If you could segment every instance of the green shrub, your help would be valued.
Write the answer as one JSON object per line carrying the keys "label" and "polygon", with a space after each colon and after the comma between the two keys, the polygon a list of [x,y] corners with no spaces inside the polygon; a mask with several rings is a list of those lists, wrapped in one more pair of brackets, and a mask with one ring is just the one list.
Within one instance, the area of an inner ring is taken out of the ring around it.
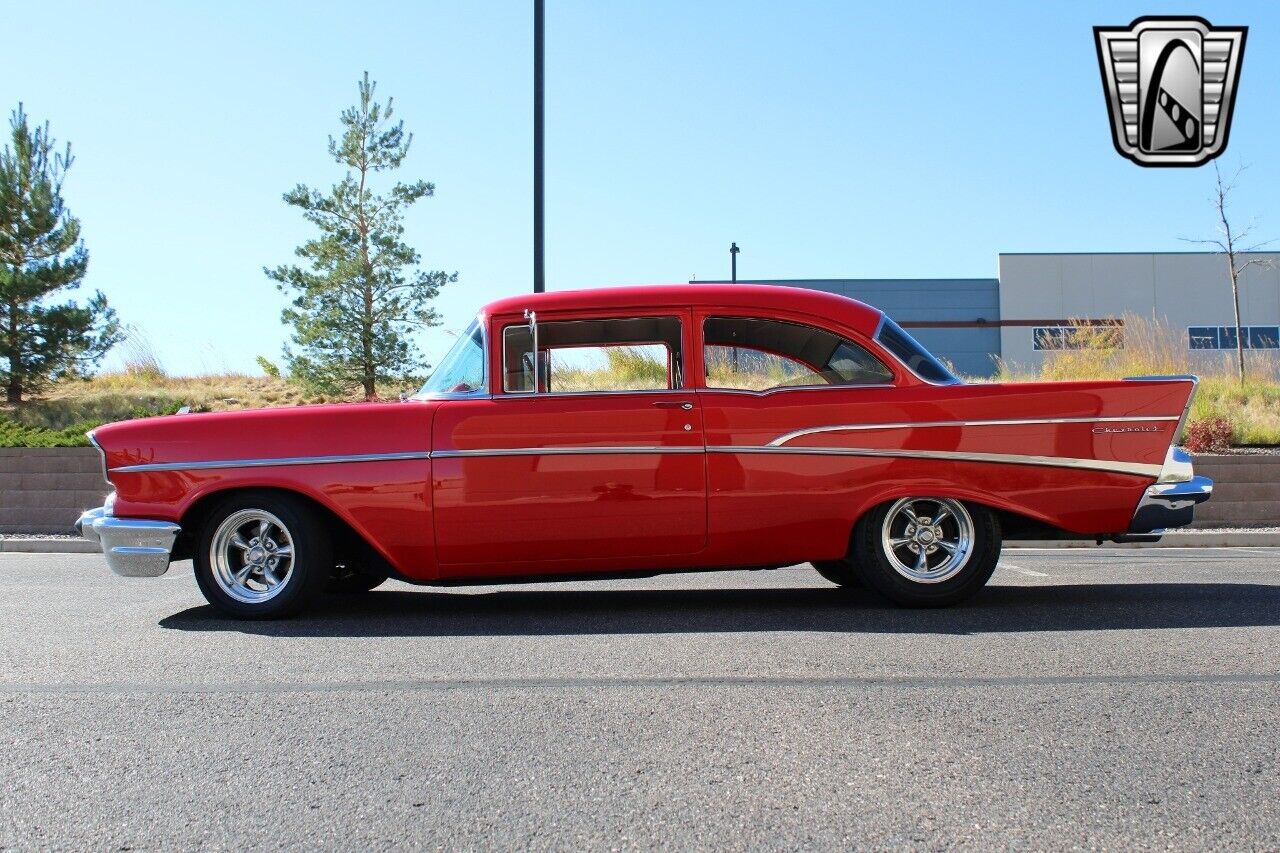
{"label": "green shrub", "polygon": [[53,447],[73,447],[89,445],[85,432],[101,424],[89,422],[76,424],[60,429],[52,429],[26,426],[17,422],[6,416],[0,415],[0,447],[32,447],[36,448]]}
{"label": "green shrub", "polygon": [[183,405],[182,401],[164,393],[96,393],[78,397],[27,403],[9,412],[7,416],[16,423],[29,427],[56,431],[86,423],[99,424],[136,418],[173,414]]}

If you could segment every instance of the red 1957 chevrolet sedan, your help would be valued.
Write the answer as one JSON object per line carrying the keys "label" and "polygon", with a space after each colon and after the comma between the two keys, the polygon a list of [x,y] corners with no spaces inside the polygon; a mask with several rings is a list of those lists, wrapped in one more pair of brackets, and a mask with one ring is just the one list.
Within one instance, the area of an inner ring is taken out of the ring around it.
{"label": "red 1957 chevrolet sedan", "polygon": [[110,568],[122,576],[159,576],[173,560],[193,559],[197,583],[211,604],[238,618],[292,615],[324,590],[357,593],[391,578],[436,585],[649,575],[671,571],[777,567],[808,561],[835,585],[865,584],[904,606],[939,606],[966,600],[990,579],[1004,539],[1051,538],[1154,540],[1161,529],[1186,525],[1213,487],[1172,444],[1190,405],[1195,377],[1143,377],[1120,381],[1008,384],[963,384],[885,314],[842,296],[778,286],[672,285],[524,295],[485,307],[417,395],[406,401],[167,416],[105,425],[90,433],[115,493],[77,522],[83,535],[101,544]]}

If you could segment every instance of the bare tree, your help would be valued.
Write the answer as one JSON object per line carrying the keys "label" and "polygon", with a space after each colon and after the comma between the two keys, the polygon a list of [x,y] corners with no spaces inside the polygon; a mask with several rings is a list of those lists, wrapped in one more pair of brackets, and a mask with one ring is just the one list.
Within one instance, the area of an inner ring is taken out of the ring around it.
{"label": "bare tree", "polygon": [[1241,247],[1252,231],[1252,225],[1237,232],[1233,231],[1227,212],[1229,198],[1247,164],[1239,166],[1229,180],[1225,182],[1218,165],[1214,162],[1215,191],[1210,200],[1219,218],[1219,237],[1215,239],[1195,240],[1180,238],[1186,242],[1215,246],[1226,257],[1233,301],[1239,381],[1243,385],[1245,380],[1244,339],[1240,312],[1239,277],[1248,267],[1274,268],[1274,261],[1269,258],[1252,258],[1245,260],[1237,260],[1238,256],[1252,253],[1275,241],[1270,240]]}

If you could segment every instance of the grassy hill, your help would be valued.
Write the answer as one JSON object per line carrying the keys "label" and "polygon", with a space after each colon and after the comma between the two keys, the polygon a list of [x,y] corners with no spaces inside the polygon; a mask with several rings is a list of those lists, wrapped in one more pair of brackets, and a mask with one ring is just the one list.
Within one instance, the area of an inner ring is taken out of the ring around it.
{"label": "grassy hill", "polygon": [[[358,396],[327,396],[310,393],[281,377],[232,374],[183,377],[168,376],[152,358],[139,358],[126,370],[61,383],[41,398],[17,408],[0,406],[0,447],[85,445],[84,432],[103,423],[135,417],[170,414],[185,406],[196,412],[357,400]],[[1123,346],[1117,348],[1114,330],[1081,328],[1080,348],[1048,352],[1042,366],[1035,372],[1017,371],[1003,365],[995,381],[1098,379],[1141,375],[1199,373],[1201,380],[1190,422],[1222,417],[1229,421],[1234,445],[1280,446],[1280,390],[1273,356],[1265,352],[1249,352],[1250,377],[1241,386],[1232,367],[1233,353],[1222,353],[1219,362],[1190,365],[1184,339],[1160,323],[1129,315],[1124,318]],[[624,376],[629,387],[655,387],[666,383],[666,365],[647,362],[635,352],[611,353],[613,364],[596,366],[605,376],[565,374],[559,377],[562,387],[602,388]],[[785,384],[789,377],[769,377],[773,384]]]}
{"label": "grassy hill", "polygon": [[104,423],[131,418],[175,413],[185,405],[193,411],[211,411],[318,403],[358,399],[307,393],[296,385],[278,377],[231,374],[189,377],[171,377],[155,370],[130,370],[60,383],[40,398],[18,407],[0,407],[0,447],[37,446],[75,446],[88,445],[83,432]]}

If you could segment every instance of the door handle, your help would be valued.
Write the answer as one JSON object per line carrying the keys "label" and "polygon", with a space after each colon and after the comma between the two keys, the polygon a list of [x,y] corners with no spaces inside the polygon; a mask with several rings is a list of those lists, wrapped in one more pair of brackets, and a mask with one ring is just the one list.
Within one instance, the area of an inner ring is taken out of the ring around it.
{"label": "door handle", "polygon": [[653,406],[660,408],[679,408],[687,411],[693,409],[693,405],[691,402],[683,401],[653,401]]}

